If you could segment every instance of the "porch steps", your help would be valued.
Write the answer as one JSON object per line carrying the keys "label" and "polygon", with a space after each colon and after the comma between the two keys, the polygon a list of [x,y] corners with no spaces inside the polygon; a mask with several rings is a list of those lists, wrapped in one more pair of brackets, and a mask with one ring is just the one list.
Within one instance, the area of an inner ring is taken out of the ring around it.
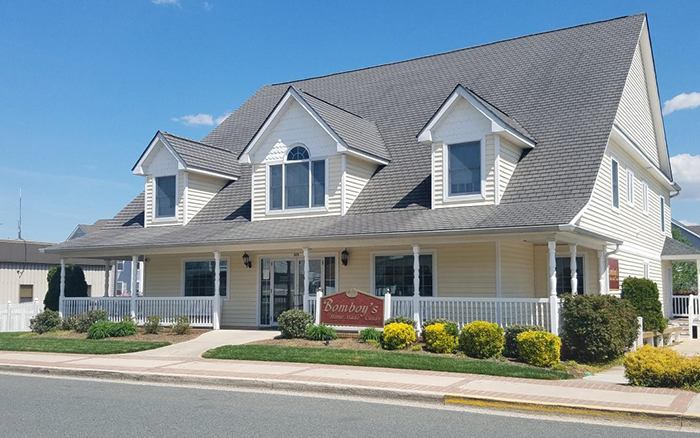
{"label": "porch steps", "polygon": [[671,318],[668,323],[669,327],[673,326],[680,327],[682,328],[681,335],[683,337],[685,337],[689,336],[688,318]]}

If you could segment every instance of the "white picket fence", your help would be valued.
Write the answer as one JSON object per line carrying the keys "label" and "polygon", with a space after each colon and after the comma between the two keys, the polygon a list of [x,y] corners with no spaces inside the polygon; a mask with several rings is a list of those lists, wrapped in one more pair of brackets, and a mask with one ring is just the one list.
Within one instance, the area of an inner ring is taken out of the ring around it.
{"label": "white picket fence", "polygon": [[[136,297],[135,301],[134,318],[139,325],[143,324],[149,316],[158,315],[161,319],[161,324],[167,326],[173,324],[175,316],[188,316],[193,327],[213,327],[214,301],[215,297]],[[123,317],[132,315],[132,297],[64,297],[63,302],[63,316],[80,314],[90,310],[101,309],[106,311],[110,320],[115,322],[120,321]]]}
{"label": "white picket fence", "polygon": [[673,317],[689,317],[689,303],[692,296],[695,303],[694,310],[693,314],[697,316],[700,312],[700,304],[696,295],[673,295],[672,298],[672,313],[671,311]]}
{"label": "white picket fence", "polygon": [[16,303],[14,304],[10,302],[4,305],[0,305],[0,332],[25,332],[30,331],[30,321],[32,318],[43,310],[43,304],[40,304],[36,298],[33,302],[25,303]]}

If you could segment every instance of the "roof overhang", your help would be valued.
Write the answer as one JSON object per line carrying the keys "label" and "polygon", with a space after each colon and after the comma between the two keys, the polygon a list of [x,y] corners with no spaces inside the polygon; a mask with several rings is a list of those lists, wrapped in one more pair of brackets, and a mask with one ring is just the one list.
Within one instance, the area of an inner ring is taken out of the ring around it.
{"label": "roof overhang", "polygon": [[136,175],[142,176],[146,175],[144,164],[150,155],[154,153],[158,144],[162,144],[172,155],[178,163],[178,169],[185,170],[191,172],[220,178],[232,181],[236,181],[238,177],[234,175],[219,172],[195,166],[188,165],[181,155],[179,154],[162,133],[158,131],[153,138],[144,152],[142,153],[137,162],[132,169],[132,173]]}
{"label": "roof overhang", "polygon": [[323,119],[304,99],[291,85],[262,125],[248,144],[243,150],[239,156],[239,162],[248,164],[252,164],[251,154],[259,145],[266,135],[274,126],[277,119],[291,102],[297,102],[322,128],[336,143],[336,148],[339,153],[344,153],[354,155],[360,158],[374,162],[381,165],[385,165],[389,162],[386,160],[356,149],[349,146]]}
{"label": "roof overhang", "polygon": [[663,255],[661,256],[661,260],[672,261],[700,261],[700,254],[686,254],[684,255]]}
{"label": "roof overhang", "polygon": [[418,141],[423,143],[430,144],[433,142],[433,130],[441,120],[457,102],[460,97],[464,99],[477,109],[481,113],[491,121],[491,126],[492,132],[504,135],[514,144],[523,148],[534,148],[536,143],[533,139],[526,136],[521,133],[515,128],[506,122],[503,117],[490,109],[485,105],[471,92],[461,85],[458,85],[436,112],[417,136]]}

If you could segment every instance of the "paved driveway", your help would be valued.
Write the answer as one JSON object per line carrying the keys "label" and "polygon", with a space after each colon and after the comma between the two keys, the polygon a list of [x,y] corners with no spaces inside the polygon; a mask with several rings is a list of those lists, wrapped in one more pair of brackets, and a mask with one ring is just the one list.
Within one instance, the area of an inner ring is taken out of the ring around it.
{"label": "paved driveway", "polygon": [[130,356],[161,357],[194,358],[199,358],[205,351],[224,345],[238,345],[261,340],[271,339],[280,334],[280,332],[271,330],[213,330],[203,334],[196,338],[191,340],[156,349],[126,354]]}

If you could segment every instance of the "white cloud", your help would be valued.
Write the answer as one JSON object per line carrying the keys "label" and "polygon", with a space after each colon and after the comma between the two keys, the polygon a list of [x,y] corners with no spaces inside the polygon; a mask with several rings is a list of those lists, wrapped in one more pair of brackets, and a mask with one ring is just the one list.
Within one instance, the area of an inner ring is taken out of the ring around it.
{"label": "white cloud", "polygon": [[682,188],[681,194],[679,199],[692,200],[700,200],[700,170],[700,155],[680,154],[674,156],[670,159],[672,167],[674,179]]}
{"label": "white cloud", "polygon": [[232,112],[230,111],[228,111],[216,118],[216,124],[218,125],[222,123]]}
{"label": "white cloud", "polygon": [[186,115],[181,117],[177,117],[172,119],[173,121],[180,122],[187,126],[208,125],[214,125],[214,120],[212,114],[206,114],[200,113],[195,115]]}
{"label": "white cloud", "polygon": [[667,115],[675,111],[686,109],[692,109],[697,108],[700,104],[700,93],[697,92],[687,93],[682,93],[677,95],[671,99],[664,102],[663,110],[663,114]]}
{"label": "white cloud", "polygon": [[700,224],[692,221],[684,220],[683,219],[679,221],[686,226],[696,226],[700,225]]}
{"label": "white cloud", "polygon": [[179,6],[180,5],[179,0],[151,0],[152,3],[158,5],[175,5]]}

